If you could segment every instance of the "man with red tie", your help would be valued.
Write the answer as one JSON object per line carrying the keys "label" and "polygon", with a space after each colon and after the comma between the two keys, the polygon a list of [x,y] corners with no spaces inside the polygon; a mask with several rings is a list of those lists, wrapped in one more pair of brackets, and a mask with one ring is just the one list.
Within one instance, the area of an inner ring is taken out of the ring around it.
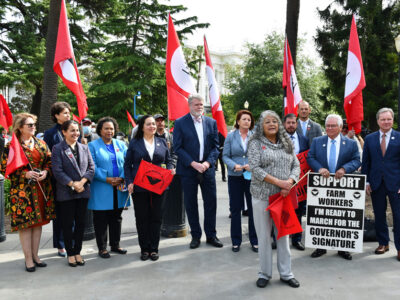
{"label": "man with red tie", "polygon": [[394,241],[397,252],[397,259],[400,261],[400,184],[400,133],[392,129],[394,113],[392,109],[388,108],[382,108],[376,113],[377,120],[380,130],[366,136],[364,145],[362,163],[362,173],[367,175],[367,194],[371,195],[375,218],[375,225],[376,233],[379,245],[374,254],[383,254],[389,250],[389,233],[386,221],[387,197],[389,198],[391,208],[393,213],[394,233]]}

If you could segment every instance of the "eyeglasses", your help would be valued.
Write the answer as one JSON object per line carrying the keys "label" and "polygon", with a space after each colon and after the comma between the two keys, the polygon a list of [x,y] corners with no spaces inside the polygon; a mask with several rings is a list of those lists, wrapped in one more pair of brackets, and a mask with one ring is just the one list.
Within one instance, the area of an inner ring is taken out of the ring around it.
{"label": "eyeglasses", "polygon": [[26,124],[23,124],[29,127],[30,128],[36,127],[36,123],[30,123]]}
{"label": "eyeglasses", "polygon": [[326,128],[335,128],[339,126],[336,124],[332,124],[334,125],[328,124],[330,125],[325,125]]}

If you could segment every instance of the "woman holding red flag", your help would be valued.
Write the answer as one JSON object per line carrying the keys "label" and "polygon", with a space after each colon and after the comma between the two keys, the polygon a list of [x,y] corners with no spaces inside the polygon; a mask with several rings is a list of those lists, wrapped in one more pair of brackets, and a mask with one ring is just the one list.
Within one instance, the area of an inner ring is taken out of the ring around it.
{"label": "woman holding red flag", "polygon": [[131,140],[126,157],[124,169],[125,171],[125,180],[128,185],[129,193],[133,193],[133,199],[139,243],[141,250],[141,260],[145,261],[149,259],[156,261],[159,257],[158,252],[158,248],[160,237],[160,231],[162,214],[161,211],[163,195],[159,195],[133,184],[136,175],[141,161],[144,160],[158,166],[166,165],[167,169],[172,169],[173,174],[175,173],[166,140],[155,136],[156,130],[156,126],[155,119],[150,115],[144,115],[138,122],[137,131],[135,137]]}
{"label": "woman holding red flag", "polygon": [[[25,263],[26,271],[30,272],[34,272],[36,267],[46,267],[46,263],[42,262],[38,255],[40,241],[43,225],[48,224],[50,220],[54,218],[54,203],[52,187],[50,182],[51,154],[48,147],[45,142],[35,138],[36,124],[37,117],[28,113],[20,113],[15,116],[13,123],[13,129],[15,136],[21,144],[24,154],[29,162],[29,164],[19,168],[10,174],[9,178],[11,182],[10,194],[11,208],[11,223],[12,231],[18,231],[22,248],[25,258]],[[9,155],[15,155],[16,151],[12,150],[9,143],[6,147],[2,156],[1,167],[1,172],[5,172]],[[17,160],[14,156],[12,160]]]}
{"label": "woman holding red flag", "polygon": [[[261,114],[254,134],[250,137],[248,147],[248,159],[252,177],[250,191],[252,195],[252,200],[254,223],[258,239],[260,266],[259,277],[256,283],[258,287],[263,288],[267,285],[272,276],[272,261],[271,230],[274,228],[276,236],[278,235],[269,211],[265,211],[269,204],[269,196],[279,193],[286,198],[292,186],[298,179],[300,172],[299,162],[295,154],[293,144],[285,130],[279,117],[274,111],[267,110]],[[292,287],[299,287],[299,282],[295,279],[291,269],[291,257],[289,245],[288,234],[277,240],[277,263],[281,281]]]}

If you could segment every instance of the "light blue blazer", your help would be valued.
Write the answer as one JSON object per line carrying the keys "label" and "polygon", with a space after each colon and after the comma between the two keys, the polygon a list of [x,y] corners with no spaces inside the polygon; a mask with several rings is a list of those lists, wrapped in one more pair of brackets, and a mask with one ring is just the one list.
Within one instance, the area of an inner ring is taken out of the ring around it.
{"label": "light blue blazer", "polygon": [[[243,165],[248,164],[247,150],[245,152],[242,145],[240,133],[238,129],[228,134],[225,140],[223,151],[223,160],[227,166],[229,176],[241,176],[243,173],[243,171],[235,172],[234,168],[236,164]],[[249,131],[248,138],[252,135],[252,131]]]}
{"label": "light blue blazer", "polygon": [[[106,147],[102,139],[100,138],[93,141],[88,144],[95,166],[95,172],[94,179],[91,185],[91,194],[88,205],[88,209],[95,210],[113,210],[113,188],[110,184],[106,183],[106,177],[113,177],[113,166]],[[127,148],[124,142],[113,138],[113,144],[116,155],[119,174],[118,177],[124,178],[124,164]],[[118,207],[123,209],[129,192],[122,192],[118,190]],[[127,207],[130,204],[128,199]]]}

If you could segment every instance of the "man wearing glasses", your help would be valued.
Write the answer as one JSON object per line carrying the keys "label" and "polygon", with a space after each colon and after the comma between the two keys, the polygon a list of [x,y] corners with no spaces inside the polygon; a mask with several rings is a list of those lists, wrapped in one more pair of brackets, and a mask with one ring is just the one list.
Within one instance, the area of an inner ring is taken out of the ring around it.
{"label": "man wearing glasses", "polygon": [[[345,174],[349,174],[354,172],[361,166],[360,156],[356,142],[342,135],[341,132],[343,125],[343,120],[339,115],[331,114],[326,117],[325,126],[327,135],[315,138],[313,141],[307,157],[307,162],[313,171],[318,173],[327,178],[332,174],[335,174],[335,178],[340,179]],[[317,248],[310,256],[314,258],[319,257],[326,254],[327,250]],[[338,251],[338,255],[347,260],[351,260],[352,258],[351,254],[347,251]]]}

